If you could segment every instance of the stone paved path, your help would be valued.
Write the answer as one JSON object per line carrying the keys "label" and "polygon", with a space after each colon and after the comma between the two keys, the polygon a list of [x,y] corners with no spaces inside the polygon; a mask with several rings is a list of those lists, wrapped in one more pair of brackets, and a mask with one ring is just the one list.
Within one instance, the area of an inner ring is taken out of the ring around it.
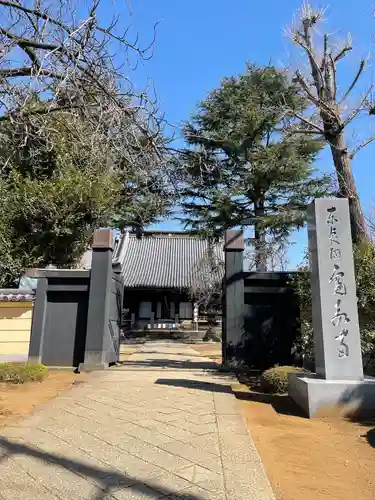
{"label": "stone paved path", "polygon": [[0,441],[0,499],[5,500],[110,500],[168,499],[203,500],[275,500],[258,455],[237,408],[237,402],[230,390],[231,377],[212,371],[208,360],[186,345],[149,343],[144,345],[118,367],[90,375],[89,382],[78,386],[45,405],[13,426],[2,429]]}

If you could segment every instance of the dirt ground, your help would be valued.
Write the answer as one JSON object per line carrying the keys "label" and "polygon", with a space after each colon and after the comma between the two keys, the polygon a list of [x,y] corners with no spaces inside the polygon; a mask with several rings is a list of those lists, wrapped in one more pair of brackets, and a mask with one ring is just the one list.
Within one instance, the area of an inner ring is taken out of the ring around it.
{"label": "dirt ground", "polygon": [[[299,408],[286,396],[261,394],[256,387],[251,391],[247,386],[239,383],[232,387],[240,402],[251,434],[260,455],[268,476],[278,500],[364,500],[375,500],[375,421],[352,422],[332,412],[324,417],[312,419],[305,418]],[[221,361],[221,344],[203,344],[192,347],[203,356],[207,356],[216,361]]]}
{"label": "dirt ground", "polygon": [[29,413],[40,404],[53,398],[63,391],[72,387],[74,384],[83,383],[87,376],[86,374],[75,374],[71,372],[59,371],[51,371],[46,379],[42,382],[28,382],[24,384],[10,384],[0,383],[0,426],[8,425],[23,416]]}
{"label": "dirt ground", "polygon": [[[296,405],[287,396],[266,395],[250,389],[245,385],[239,383],[232,386],[240,403],[250,431],[278,500],[375,500],[375,421],[357,423],[333,416],[311,420],[304,418]],[[0,384],[0,426],[9,424],[24,415],[31,412],[34,408],[76,384],[85,381],[87,374],[55,371],[50,373],[47,379],[41,383],[28,383],[21,385]],[[198,355],[209,357],[217,362],[221,362],[221,344],[197,344],[193,346]],[[126,349],[121,354],[125,357],[132,353],[132,349]]]}
{"label": "dirt ground", "polygon": [[122,361],[126,361],[131,355],[137,352],[137,347],[124,345],[125,344],[120,344],[120,354],[119,358],[120,362]]}
{"label": "dirt ground", "polygon": [[191,345],[192,349],[193,349],[199,353],[202,357],[208,357],[214,361],[217,362],[221,362],[222,356],[221,347],[221,343],[217,342],[210,342],[212,343],[197,344]]}
{"label": "dirt ground", "polygon": [[249,391],[246,386],[239,384],[233,387],[242,407],[250,431],[278,500],[360,500],[375,500],[375,421],[371,422],[354,423],[337,416],[313,419],[304,418],[296,405],[286,396],[272,396]]}

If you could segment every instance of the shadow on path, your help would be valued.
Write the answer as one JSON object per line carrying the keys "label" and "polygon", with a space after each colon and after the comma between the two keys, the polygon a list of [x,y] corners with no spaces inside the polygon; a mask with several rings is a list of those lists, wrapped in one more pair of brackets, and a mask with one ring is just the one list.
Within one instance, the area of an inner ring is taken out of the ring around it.
{"label": "shadow on path", "polygon": [[178,387],[212,392],[225,393],[232,393],[239,400],[267,404],[271,405],[277,413],[281,414],[306,418],[306,416],[301,408],[290,398],[286,395],[268,394],[252,390],[249,392],[238,390],[229,385],[211,382],[199,381],[184,379],[177,379],[159,378],[155,383],[159,385],[165,385],[173,387]]}
{"label": "shadow on path", "polygon": [[231,385],[227,385],[210,382],[205,382],[186,379],[158,379],[155,383],[159,385],[165,385],[174,387],[178,387],[191,389],[195,389],[212,392],[228,393],[232,394],[233,392],[230,386]]}
{"label": "shadow on path", "polygon": [[[115,498],[111,496],[111,492],[125,488],[130,488],[134,494],[134,499],[138,493],[140,498],[151,499],[155,499],[155,491],[168,498],[169,494],[175,498],[180,498],[184,500],[202,500],[202,497],[194,495],[186,494],[182,492],[178,493],[166,487],[162,487],[150,481],[140,481],[119,472],[119,471],[99,468],[76,461],[77,460],[68,459],[63,456],[41,450],[22,443],[17,443],[10,441],[4,437],[0,437],[0,445],[5,451],[5,456],[12,457],[12,455],[24,455],[32,457],[44,462],[50,463],[71,471],[80,476],[94,480],[98,483],[98,490],[90,500],[109,500]],[[2,454],[0,462],[6,459]],[[154,489],[153,495],[148,488]]]}
{"label": "shadow on path", "polygon": [[280,414],[299,417],[303,418],[307,418],[305,413],[303,411],[288,395],[268,394],[254,391],[250,392],[241,391],[233,390],[234,394],[238,400],[245,401],[254,402],[272,405],[275,411]]}
{"label": "shadow on path", "polygon": [[166,359],[149,358],[151,359],[133,360],[126,360],[118,362],[115,366],[120,366],[124,368],[133,369],[141,368],[145,369],[150,368],[162,368],[177,369],[200,370],[213,370],[217,371],[220,366],[219,364],[212,361],[192,361],[184,359],[182,360],[173,360],[165,358]]}

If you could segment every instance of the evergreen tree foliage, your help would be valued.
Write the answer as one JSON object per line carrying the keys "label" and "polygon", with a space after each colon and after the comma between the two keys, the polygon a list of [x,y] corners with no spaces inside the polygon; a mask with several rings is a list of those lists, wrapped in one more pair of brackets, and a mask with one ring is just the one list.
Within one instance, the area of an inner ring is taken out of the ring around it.
{"label": "evergreen tree foliage", "polygon": [[[28,124],[11,121],[0,122],[0,163],[3,167],[0,173],[0,212],[2,216],[0,223],[0,286],[13,286],[27,267],[44,267],[49,264],[62,268],[73,267],[90,244],[94,229],[108,226],[121,229],[123,225],[131,226],[148,225],[164,212],[170,199],[160,193],[152,183],[152,179],[162,176],[163,163],[157,164],[147,148],[145,131],[143,144],[128,124],[122,128],[121,121],[129,119],[126,115],[118,117],[117,124],[110,115],[106,118],[101,112],[100,122],[93,115],[89,121],[77,114],[57,112],[43,115]],[[162,143],[162,135],[158,139]]]}
{"label": "evergreen tree foliage", "polygon": [[180,160],[185,179],[181,191],[185,226],[214,238],[220,237],[226,228],[254,226],[254,237],[256,268],[264,271],[267,267],[267,242],[269,238],[279,240],[287,238],[291,231],[304,225],[307,205],[313,198],[323,196],[329,191],[330,179],[326,176],[317,176],[313,164],[322,146],[322,142],[302,134],[292,136],[286,132],[290,125],[290,108],[296,112],[303,111],[306,105],[298,87],[289,81],[286,74],[272,66],[260,67],[248,64],[245,73],[224,79],[219,87],[211,92],[199,105],[196,113],[189,122],[185,124],[183,135],[189,147],[181,151]]}

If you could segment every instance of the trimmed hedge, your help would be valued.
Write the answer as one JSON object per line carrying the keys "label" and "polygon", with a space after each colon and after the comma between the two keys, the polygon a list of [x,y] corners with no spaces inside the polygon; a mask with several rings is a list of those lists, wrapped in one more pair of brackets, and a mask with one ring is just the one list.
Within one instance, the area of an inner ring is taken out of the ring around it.
{"label": "trimmed hedge", "polygon": [[37,381],[41,382],[46,378],[48,374],[48,370],[45,366],[41,364],[17,363],[0,363],[0,382],[12,383],[17,384],[22,384],[28,381]]}
{"label": "trimmed hedge", "polygon": [[278,366],[269,369],[263,372],[260,378],[260,387],[262,391],[266,393],[277,394],[284,394],[288,392],[288,373],[298,373],[307,372],[309,371],[299,367],[291,366]]}

